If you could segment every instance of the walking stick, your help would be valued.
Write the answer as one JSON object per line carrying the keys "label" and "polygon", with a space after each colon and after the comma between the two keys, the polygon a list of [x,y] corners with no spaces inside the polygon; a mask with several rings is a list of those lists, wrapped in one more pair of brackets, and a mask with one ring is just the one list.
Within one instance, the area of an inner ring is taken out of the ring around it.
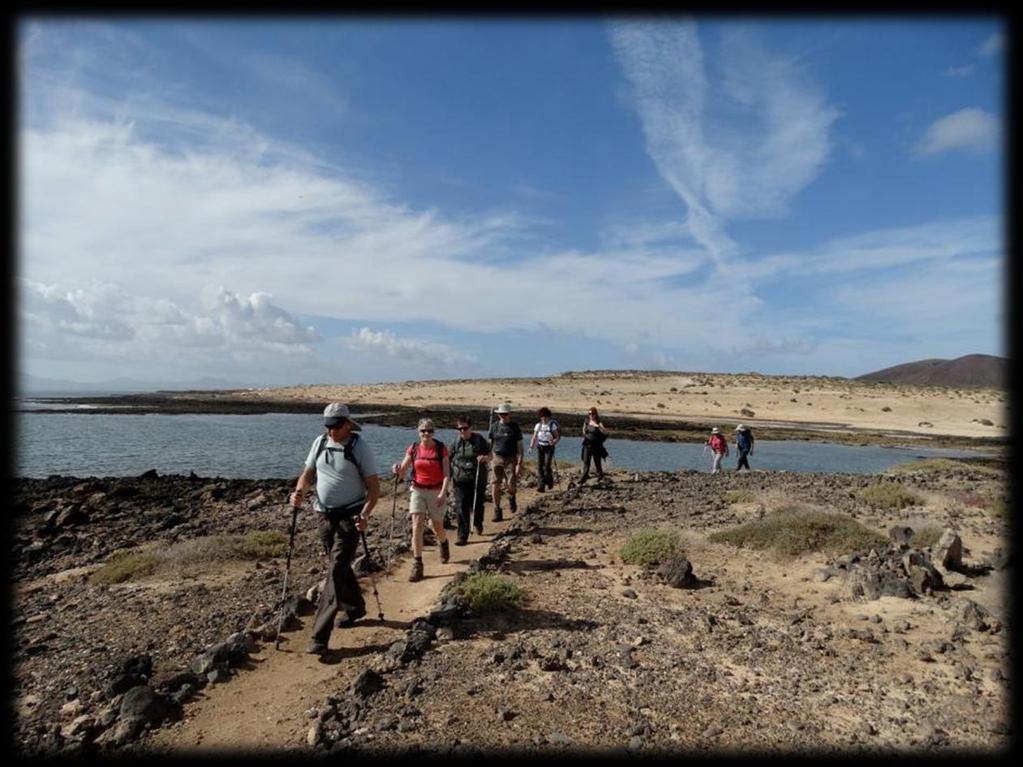
{"label": "walking stick", "polygon": [[275,650],[279,649],[280,635],[283,623],[288,581],[290,572],[290,566],[297,524],[298,507],[293,507],[289,536],[289,544],[281,602],[281,607],[275,640]]}
{"label": "walking stick", "polygon": [[360,534],[366,558],[367,566],[367,571],[370,577],[373,592],[378,608],[378,617],[382,622],[384,617],[372,570],[372,564],[366,539],[365,532],[361,530]]}
{"label": "walking stick", "polygon": [[393,551],[393,543],[397,494],[399,482],[399,477],[395,475],[395,482],[392,494],[392,510],[389,531],[389,542],[388,553],[385,559],[385,571],[390,569],[390,555]]}

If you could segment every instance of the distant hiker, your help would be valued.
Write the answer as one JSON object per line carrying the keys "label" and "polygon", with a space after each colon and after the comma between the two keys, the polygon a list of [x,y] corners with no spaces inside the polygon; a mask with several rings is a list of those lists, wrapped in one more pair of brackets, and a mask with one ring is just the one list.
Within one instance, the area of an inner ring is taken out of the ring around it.
{"label": "distant hiker", "polygon": [[511,512],[517,512],[516,492],[518,475],[522,469],[523,457],[523,436],[519,424],[511,419],[511,413],[507,404],[501,404],[495,411],[499,418],[498,422],[492,426],[489,435],[492,445],[491,465],[493,469],[492,491],[494,506],[493,521],[502,521],[503,513],[500,503],[502,481],[507,479],[509,504]]}
{"label": "distant hiker", "polygon": [[740,471],[744,466],[747,470],[751,470],[748,460],[748,456],[753,454],[755,439],[751,430],[743,424],[739,424],[736,429],[736,446],[738,454],[737,466],[736,470]]}
{"label": "distant hiker", "polygon": [[719,427],[713,427],[710,436],[705,445],[710,447],[713,457],[712,474],[716,473],[721,470],[721,461],[723,457],[729,455],[729,449],[727,440],[720,432]]}
{"label": "distant hiker", "polygon": [[553,488],[554,483],[552,470],[556,443],[560,440],[561,436],[559,424],[552,417],[550,409],[545,406],[536,411],[540,421],[535,424],[529,447],[530,452],[535,446],[538,452],[537,463],[537,469],[538,491],[542,493],[547,488]]}
{"label": "distant hiker", "polygon": [[415,582],[423,579],[423,564],[422,560],[423,540],[426,519],[429,518],[439,544],[442,564],[448,562],[450,554],[448,541],[443,525],[450,470],[448,448],[441,442],[434,439],[435,428],[432,419],[424,418],[419,421],[418,428],[420,442],[409,446],[401,463],[391,466],[395,476],[402,476],[411,464],[413,468],[413,478],[410,489],[409,513],[412,520],[412,547],[414,562],[409,581]]}
{"label": "distant hiker", "polygon": [[349,626],[366,614],[365,602],[351,565],[355,555],[360,532],[366,529],[368,519],[379,497],[379,483],[374,455],[365,441],[356,432],[362,429],[351,417],[346,405],[334,402],[324,409],[325,433],[314,440],[295,490],[290,497],[291,507],[300,508],[310,487],[315,489],[314,509],[319,513],[319,536],[329,558],[329,572],[319,599],[314,621],[313,640],[306,652],[320,654],[326,651],[335,616],[339,627]]}
{"label": "distant hiker", "polygon": [[455,545],[460,546],[466,545],[469,536],[470,524],[475,528],[477,534],[482,534],[487,475],[485,465],[489,458],[491,446],[482,435],[473,431],[470,417],[465,415],[456,419],[458,436],[450,446],[451,477],[453,482],[458,525]]}
{"label": "distant hiker", "polygon": [[581,459],[584,465],[582,474],[579,482],[587,481],[589,473],[591,458],[595,467],[597,479],[603,479],[604,475],[602,462],[608,455],[604,444],[610,432],[601,421],[596,407],[591,407],[582,428],[583,442],[582,441]]}

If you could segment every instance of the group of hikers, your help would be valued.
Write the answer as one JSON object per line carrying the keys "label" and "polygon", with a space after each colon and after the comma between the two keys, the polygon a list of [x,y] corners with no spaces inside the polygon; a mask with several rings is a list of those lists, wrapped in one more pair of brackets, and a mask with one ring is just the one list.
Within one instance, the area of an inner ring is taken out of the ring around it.
{"label": "group of hikers", "polygon": [[[435,437],[436,427],[430,418],[422,418],[417,425],[419,440],[409,445],[401,461],[390,467],[396,483],[411,469],[409,493],[413,563],[408,581],[422,581],[424,574],[422,555],[427,518],[437,539],[442,564],[449,561],[450,551],[445,521],[449,496],[453,496],[457,520],[456,546],[467,545],[471,527],[482,536],[488,475],[493,506],[492,522],[503,521],[502,490],[506,490],[509,511],[518,510],[516,494],[524,457],[523,432],[506,403],[493,410],[487,436],[475,431],[469,414],[456,419],[457,436],[449,447]],[[333,627],[348,627],[366,615],[366,605],[352,567],[359,543],[380,495],[380,478],[373,452],[358,433],[361,429],[344,403],[329,403],[323,413],[325,432],[314,440],[289,502],[296,513],[312,490],[318,515],[318,534],[331,563],[317,604],[310,654],[324,654]],[[554,454],[563,432],[547,406],[539,409],[527,451],[537,450],[537,490],[542,493],[554,486]],[[590,408],[582,425],[581,472],[579,483],[587,481],[592,463],[598,481],[604,478],[603,461],[609,456],[604,444],[610,433],[595,407]],[[753,450],[752,432],[740,424],[737,430],[738,468],[750,468],[746,458]],[[716,426],[707,442],[714,455],[713,474],[720,470],[720,459],[729,454],[727,441]]]}

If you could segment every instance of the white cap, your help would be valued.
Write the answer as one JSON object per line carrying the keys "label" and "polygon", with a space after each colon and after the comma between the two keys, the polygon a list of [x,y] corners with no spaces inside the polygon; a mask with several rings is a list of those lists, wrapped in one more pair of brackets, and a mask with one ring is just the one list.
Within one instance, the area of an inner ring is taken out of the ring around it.
{"label": "white cap", "polygon": [[720,429],[717,427],[713,427],[711,431],[712,434],[716,434],[720,433]]}

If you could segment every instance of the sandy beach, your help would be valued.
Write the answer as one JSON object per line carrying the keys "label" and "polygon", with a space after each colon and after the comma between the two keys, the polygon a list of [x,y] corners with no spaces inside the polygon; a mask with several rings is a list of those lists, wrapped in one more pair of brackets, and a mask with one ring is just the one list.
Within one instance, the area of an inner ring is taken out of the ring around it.
{"label": "sandy beach", "polygon": [[221,398],[307,402],[343,401],[353,405],[368,403],[409,407],[487,409],[507,401],[517,413],[531,416],[544,404],[563,417],[577,413],[580,421],[589,406],[596,406],[609,423],[620,417],[657,421],[697,422],[718,425],[801,428],[817,431],[868,431],[980,438],[1005,437],[1008,433],[1008,397],[1005,391],[993,388],[912,386],[859,382],[844,378],[767,376],[755,374],[664,373],[646,371],[568,373],[552,377],[425,381],[395,383],[338,385],[318,384],[221,393]]}

